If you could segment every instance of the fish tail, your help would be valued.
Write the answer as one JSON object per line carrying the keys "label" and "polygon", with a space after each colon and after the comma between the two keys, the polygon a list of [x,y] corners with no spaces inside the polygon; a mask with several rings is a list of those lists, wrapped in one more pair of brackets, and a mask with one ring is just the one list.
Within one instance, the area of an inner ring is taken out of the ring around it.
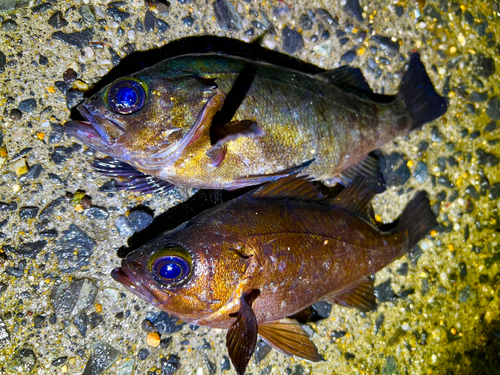
{"label": "fish tail", "polygon": [[443,115],[447,110],[446,100],[437,93],[428,75],[424,66],[420,60],[420,56],[418,52],[414,52],[410,58],[409,67],[403,77],[398,96],[405,104],[411,120],[411,128],[414,129]]}
{"label": "fish tail", "polygon": [[397,233],[402,235],[407,238],[407,243],[403,250],[405,254],[412,248],[427,234],[437,225],[435,216],[431,210],[429,201],[425,192],[421,191],[409,203],[403,213],[399,221],[398,225],[395,229]]}

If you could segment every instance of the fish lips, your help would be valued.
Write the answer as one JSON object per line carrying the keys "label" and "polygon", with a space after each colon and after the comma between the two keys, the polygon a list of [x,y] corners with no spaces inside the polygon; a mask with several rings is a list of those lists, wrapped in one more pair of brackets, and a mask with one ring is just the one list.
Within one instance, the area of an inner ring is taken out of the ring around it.
{"label": "fish lips", "polygon": [[114,118],[110,112],[100,103],[92,103],[95,101],[91,101],[87,103],[80,104],[77,108],[80,113],[87,121],[70,121],[66,122],[64,128],[68,134],[75,137],[81,141],[103,152],[109,152],[110,148],[116,141],[120,137],[124,134],[125,130],[121,122]]}
{"label": "fish lips", "polygon": [[111,277],[116,281],[123,285],[126,289],[130,291],[145,301],[151,304],[155,305],[155,299],[153,294],[145,287],[143,283],[135,278],[129,267],[129,266],[125,260],[123,259],[121,267],[116,268],[111,271]]}

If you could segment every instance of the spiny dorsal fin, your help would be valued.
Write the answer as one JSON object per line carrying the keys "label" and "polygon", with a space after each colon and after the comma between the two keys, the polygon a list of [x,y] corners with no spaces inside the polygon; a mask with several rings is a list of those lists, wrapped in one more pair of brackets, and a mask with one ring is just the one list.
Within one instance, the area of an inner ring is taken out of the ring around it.
{"label": "spiny dorsal fin", "polygon": [[372,89],[371,89],[362,73],[360,69],[348,66],[342,66],[336,69],[323,72],[317,74],[317,76],[323,77],[327,79],[332,83],[342,88],[346,88],[347,89],[351,88],[368,92],[369,93],[373,93]]}
{"label": "spiny dorsal fin", "polygon": [[381,172],[379,162],[377,157],[373,155],[366,155],[363,159],[353,166],[345,170],[340,173],[340,177],[344,186],[347,186],[353,182],[357,177],[364,177],[369,180],[377,194],[385,191],[384,181]]}
{"label": "spiny dorsal fin", "polygon": [[335,303],[343,306],[356,308],[363,312],[367,312],[376,309],[376,302],[374,292],[374,283],[371,278],[367,278],[358,283],[329,298],[329,302]]}
{"label": "spiny dorsal fin", "polygon": [[243,375],[250,359],[253,354],[256,345],[258,329],[257,324],[257,320],[251,306],[254,300],[259,294],[259,290],[252,290],[249,294],[240,298],[240,309],[237,313],[229,315],[235,317],[236,319],[227,332],[226,341],[226,345],[230,359],[238,375]]}
{"label": "spiny dorsal fin", "polygon": [[318,352],[317,348],[297,321],[293,319],[289,319],[285,318],[274,322],[260,324],[258,327],[258,333],[268,344],[286,355],[294,355],[314,362],[318,362],[324,360]]}
{"label": "spiny dorsal fin", "polygon": [[357,177],[352,184],[348,185],[338,196],[329,200],[329,203],[369,222],[371,221],[370,215],[371,209],[370,203],[376,192],[376,191],[373,185],[363,177]]}

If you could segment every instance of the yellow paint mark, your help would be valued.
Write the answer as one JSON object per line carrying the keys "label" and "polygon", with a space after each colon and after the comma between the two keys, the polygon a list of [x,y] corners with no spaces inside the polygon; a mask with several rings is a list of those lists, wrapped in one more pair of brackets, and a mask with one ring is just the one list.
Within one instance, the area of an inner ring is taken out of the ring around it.
{"label": "yellow paint mark", "polygon": [[450,251],[454,251],[454,246],[450,244],[449,243],[448,248]]}
{"label": "yellow paint mark", "polygon": [[362,47],[357,50],[357,55],[359,56],[363,55],[366,51],[366,48],[364,47]]}
{"label": "yellow paint mark", "polygon": [[56,91],[56,90],[53,86],[49,86],[47,89],[49,93],[55,93]]}
{"label": "yellow paint mark", "polygon": [[438,233],[436,230],[431,230],[430,235],[432,237],[436,237]]}
{"label": "yellow paint mark", "polygon": [[450,53],[452,54],[456,53],[457,49],[455,46],[451,46],[449,50]]}
{"label": "yellow paint mark", "polygon": [[378,222],[381,222],[382,220],[382,218],[380,214],[376,214],[375,216],[375,220]]}
{"label": "yellow paint mark", "polygon": [[453,326],[450,331],[452,335],[457,335],[458,332],[457,331]]}
{"label": "yellow paint mark", "polygon": [[412,160],[410,160],[407,162],[407,166],[410,167],[414,164]]}
{"label": "yellow paint mark", "polygon": [[36,134],[39,139],[42,140],[44,139],[45,135],[45,133],[41,132],[39,132]]}

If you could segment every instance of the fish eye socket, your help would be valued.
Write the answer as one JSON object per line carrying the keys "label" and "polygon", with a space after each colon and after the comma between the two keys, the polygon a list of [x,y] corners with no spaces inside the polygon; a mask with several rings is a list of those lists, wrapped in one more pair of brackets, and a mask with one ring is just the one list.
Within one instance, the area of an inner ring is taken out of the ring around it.
{"label": "fish eye socket", "polygon": [[192,264],[191,258],[188,252],[181,248],[176,248],[174,247],[161,250],[152,255],[149,261],[149,267],[155,279],[167,287],[175,287],[184,284],[189,278],[191,274]]}
{"label": "fish eye socket", "polygon": [[112,83],[106,94],[106,100],[113,111],[122,114],[130,114],[139,110],[144,106],[146,95],[143,82],[137,79],[127,78]]}

